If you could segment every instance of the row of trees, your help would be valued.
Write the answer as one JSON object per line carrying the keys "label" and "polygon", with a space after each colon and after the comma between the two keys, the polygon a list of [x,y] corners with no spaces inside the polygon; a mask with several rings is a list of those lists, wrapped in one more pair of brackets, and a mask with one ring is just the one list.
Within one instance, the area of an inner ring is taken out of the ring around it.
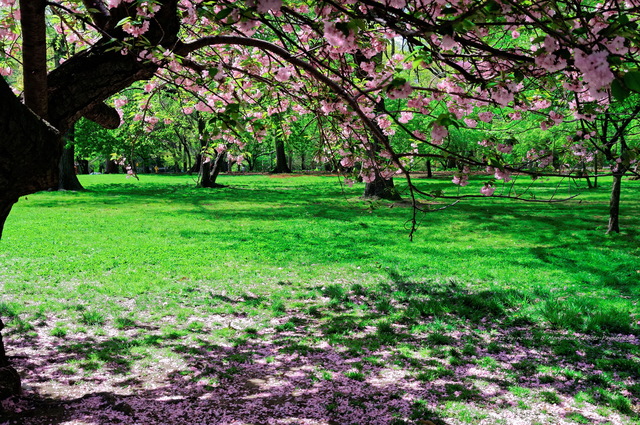
{"label": "row of trees", "polygon": [[[391,178],[401,172],[406,177],[416,211],[419,197],[442,197],[414,184],[409,170],[417,160],[453,161],[461,167],[452,184],[465,185],[472,170],[487,170],[487,180],[472,196],[496,196],[496,182],[508,182],[514,173],[582,177],[603,166],[613,179],[608,232],[617,232],[622,177],[635,172],[640,83],[638,26],[640,2],[636,0],[571,1],[567,0],[240,0],[0,0],[0,44],[3,52],[0,85],[0,227],[20,196],[57,185],[63,138],[82,117],[111,130],[134,122],[145,134],[172,130],[154,103],[173,91],[181,101],[166,113],[168,121],[197,111],[202,120],[192,127],[201,143],[203,162],[215,167],[223,157],[238,159],[245,151],[247,138],[264,142],[275,134],[291,136],[295,123],[303,123],[314,141],[318,161],[336,161],[373,187],[392,192]],[[141,80],[146,84],[132,114],[120,93]],[[465,139],[477,140],[477,148],[469,149]],[[540,139],[527,145],[534,128]],[[0,350],[0,367],[7,364]]]}

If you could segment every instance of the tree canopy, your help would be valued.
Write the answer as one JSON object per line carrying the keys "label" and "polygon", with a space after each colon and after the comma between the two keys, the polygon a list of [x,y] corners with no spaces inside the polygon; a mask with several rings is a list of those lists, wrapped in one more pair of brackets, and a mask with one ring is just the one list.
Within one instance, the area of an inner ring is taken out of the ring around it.
{"label": "tree canopy", "polygon": [[[288,118],[276,121],[286,135],[292,122],[312,118],[320,124],[319,160],[333,158],[366,182],[405,173],[416,209],[416,196],[442,197],[414,185],[408,172],[412,162],[423,157],[454,160],[460,169],[451,182],[466,186],[470,172],[485,170],[489,179],[470,196],[514,196],[508,192],[495,192],[499,182],[508,183],[514,173],[582,177],[600,161],[618,181],[626,172],[635,172],[637,146],[633,132],[639,108],[638,29],[640,1],[620,1],[402,0],[288,0],[207,1],[203,0],[101,0],[29,1],[1,0],[2,86],[10,82],[15,94],[5,89],[0,102],[6,108],[21,94],[26,105],[61,134],[82,116],[110,129],[119,126],[125,115],[122,97],[112,97],[137,81],[147,81],[144,90],[149,96],[170,86],[188,93],[180,111],[186,115],[197,111],[207,117],[209,153],[227,152],[241,161],[247,135],[260,141],[268,135],[264,118],[280,114]],[[1,154],[3,219],[19,196],[50,186],[60,145],[55,141],[44,147],[18,140],[30,137],[26,126],[4,144]],[[141,99],[133,118],[147,131],[153,131],[160,119],[148,100]],[[20,177],[18,167],[32,170],[42,156],[50,161],[48,178]],[[9,127],[27,113],[24,108],[12,108]],[[538,143],[524,143],[534,126],[542,134]],[[562,125],[564,141],[546,133]],[[480,141],[472,148],[453,134]],[[608,230],[618,231],[617,217]],[[47,51],[57,42],[55,57]]]}

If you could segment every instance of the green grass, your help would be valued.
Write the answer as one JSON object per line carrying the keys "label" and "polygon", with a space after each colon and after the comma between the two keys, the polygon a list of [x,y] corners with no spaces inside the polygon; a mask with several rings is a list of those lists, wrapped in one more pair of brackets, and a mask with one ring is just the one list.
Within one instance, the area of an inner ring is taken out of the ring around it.
{"label": "green grass", "polygon": [[[354,187],[343,194],[336,177],[299,177],[282,179],[259,176],[222,177],[229,188],[214,190],[195,189],[191,177],[141,176],[140,182],[117,176],[81,176],[88,192],[39,193],[17,203],[7,223],[0,262],[9,290],[33,292],[38,286],[37,297],[69,287],[84,297],[100,293],[125,296],[163,292],[187,294],[203,284],[235,293],[249,282],[249,289],[306,284],[326,284],[325,296],[340,299],[347,283],[365,284],[386,281],[446,281],[451,278],[466,285],[503,292],[514,287],[546,300],[539,313],[552,323],[570,320],[593,307],[588,301],[565,303],[570,309],[563,318],[551,314],[569,293],[573,300],[585,300],[612,307],[586,327],[607,326],[607,316],[632,305],[628,299],[639,296],[637,261],[640,251],[637,232],[640,207],[627,188],[623,202],[622,235],[604,236],[602,227],[606,221],[606,188],[584,193],[579,200],[560,204],[537,204],[492,200],[471,201],[424,217],[414,242],[409,244],[404,224],[410,212],[407,208],[389,208],[383,203],[373,210],[356,198],[360,191]],[[479,306],[482,313],[499,311],[508,299],[496,304]],[[433,187],[452,187],[436,180]],[[523,296],[523,291],[512,292],[513,297]]]}
{"label": "green grass", "polygon": [[[423,386],[445,380],[441,407],[416,404],[415,412],[432,411],[473,424],[486,416],[476,377],[459,378],[455,368],[470,366],[488,371],[504,390],[520,399],[515,408],[528,411],[534,403],[589,403],[633,417],[633,404],[640,396],[640,347],[617,335],[639,334],[640,312],[640,202],[634,194],[640,182],[625,181],[620,234],[605,235],[608,189],[605,178],[600,189],[583,191],[577,200],[553,204],[477,199],[422,216],[418,231],[410,243],[406,223],[411,209],[386,202],[363,202],[359,197],[362,187],[342,188],[337,177],[307,176],[280,178],[265,176],[220,176],[225,189],[197,189],[189,176],[140,176],[140,181],[107,175],[81,177],[87,192],[44,192],[21,199],[9,217],[0,246],[0,312],[11,338],[31,338],[41,326],[60,343],[59,351],[77,355],[64,373],[88,373],[113,367],[114,373],[128,373],[135,362],[153,362],[155,355],[194,356],[223,344],[240,347],[274,337],[278,355],[312,355],[324,344],[341,349],[345,356],[365,358],[340,373],[318,369],[314,379],[319,382],[341,376],[364,385],[375,368],[385,364],[400,369]],[[251,356],[244,355],[222,371],[191,377],[196,380],[234,379]],[[423,187],[455,192],[448,180],[418,180]],[[538,193],[552,193],[555,182],[538,181]],[[578,424],[586,417],[578,411],[572,417]],[[389,358],[381,357],[385,350],[394,351]],[[134,338],[123,335],[141,330]],[[541,355],[521,355],[530,351]]]}

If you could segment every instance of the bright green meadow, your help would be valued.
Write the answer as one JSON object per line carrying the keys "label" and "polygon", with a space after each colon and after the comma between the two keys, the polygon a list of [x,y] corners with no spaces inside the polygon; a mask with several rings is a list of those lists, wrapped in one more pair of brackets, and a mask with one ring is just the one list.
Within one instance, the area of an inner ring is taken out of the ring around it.
{"label": "bright green meadow", "polygon": [[[419,215],[419,228],[410,242],[408,225],[412,210],[407,203],[362,200],[362,185],[345,187],[336,176],[274,176],[252,175],[221,176],[219,182],[229,186],[221,189],[199,189],[191,176],[141,175],[138,180],[119,175],[80,176],[85,192],[43,192],[21,199],[10,215],[0,245],[0,313],[7,324],[7,345],[38,339],[40,332],[59,339],[57,350],[76,354],[60,368],[81,382],[96,372],[130,375],[137,361],[152,364],[156,355],[179,355],[192,346],[217,343],[243,347],[263,338],[278,339],[277,332],[296,331],[278,342],[285,352],[309,353],[325,342],[351,358],[365,358],[403,371],[405,378],[422,384],[449,378],[438,401],[414,398],[410,414],[396,414],[396,423],[418,423],[421,418],[439,423],[513,423],[506,418],[543,415],[527,423],[603,423],[614,414],[624,424],[638,423],[640,349],[634,339],[640,332],[640,205],[638,181],[623,181],[620,234],[605,235],[610,181],[601,177],[597,190],[573,183],[556,196],[580,195],[563,203],[536,203],[499,199],[471,198],[443,210]],[[501,395],[487,396],[477,377],[460,377],[456,368],[464,363],[500,376],[499,386],[516,402],[499,401]],[[76,335],[118,342],[117,332],[136,329],[142,333],[115,349],[108,345],[82,346],[64,342]],[[449,178],[415,180],[421,188],[456,192]],[[356,366],[343,374],[350,380],[366,383],[370,369]],[[556,192],[556,181],[538,181],[535,189],[539,199]],[[235,326],[207,322],[211,315],[244,319],[248,324]],[[221,374],[209,376],[211,386],[229,377]],[[522,349],[538,353],[506,358]],[[327,416],[339,413],[327,400]],[[562,418],[552,407],[566,406]],[[318,369],[315,382],[327,377]],[[381,355],[382,350],[392,350],[390,359]],[[402,192],[406,185],[401,178],[397,183]],[[479,187],[479,177],[469,186]]]}

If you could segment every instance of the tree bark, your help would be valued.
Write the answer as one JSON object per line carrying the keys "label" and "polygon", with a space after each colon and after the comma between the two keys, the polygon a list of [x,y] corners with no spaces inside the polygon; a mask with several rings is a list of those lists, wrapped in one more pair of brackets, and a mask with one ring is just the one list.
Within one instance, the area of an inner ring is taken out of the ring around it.
{"label": "tree bark", "polygon": [[104,174],[118,174],[118,164],[113,160],[110,159],[105,161],[105,169]]}
{"label": "tree bark", "polygon": [[211,176],[211,161],[203,161],[201,165],[199,186],[203,188],[209,188],[213,187]]}
{"label": "tree bark", "polygon": [[74,128],[72,127],[67,134],[66,137],[68,145],[63,150],[59,166],[59,170],[60,174],[59,179],[58,190],[84,191],[84,188],[78,179],[75,164],[74,133]]}
{"label": "tree bark", "polygon": [[[0,78],[0,143],[0,236],[12,207],[20,197],[55,186],[58,181],[58,163],[62,147],[59,133],[19,101],[15,96],[4,79]],[[0,399],[20,393],[20,377],[14,368],[10,365],[6,356],[2,339],[0,333]],[[0,321],[0,332],[2,327]]]}
{"label": "tree bark", "polygon": [[24,97],[25,104],[43,119],[47,119],[48,102],[47,93],[47,53],[45,7],[47,3],[43,0],[20,0],[21,24],[23,39],[22,47],[23,63]]}
{"label": "tree bark", "polygon": [[58,132],[20,102],[12,92],[4,79],[0,78],[0,132],[3,136],[0,140],[0,237],[7,216],[12,206],[20,197],[56,186],[58,182],[58,164],[62,149],[62,144]]}
{"label": "tree bark", "polygon": [[[0,334],[0,400],[19,394],[21,390],[21,382],[20,377],[16,370],[10,364],[6,355],[1,333]],[[0,318],[0,333],[5,326]],[[0,412],[2,411],[2,407],[0,404]]]}
{"label": "tree bark", "polygon": [[606,233],[608,234],[613,232],[618,233],[620,232],[619,223],[620,202],[621,188],[621,183],[624,172],[614,172],[613,175],[613,180],[611,193],[610,197],[609,212],[609,221],[607,231]]}
{"label": "tree bark", "polygon": [[426,163],[427,177],[428,178],[433,178],[432,168],[432,164],[430,159],[427,159]]}
{"label": "tree bark", "polygon": [[376,178],[371,182],[366,184],[363,196],[366,198],[371,198],[375,197],[383,199],[392,200],[400,200],[402,199],[396,188],[392,179],[387,180],[380,176],[376,172]]}
{"label": "tree bark", "polygon": [[280,138],[276,138],[275,143],[276,163],[275,167],[271,172],[272,174],[287,173],[291,173],[291,169],[289,167],[286,154],[284,141]]}

